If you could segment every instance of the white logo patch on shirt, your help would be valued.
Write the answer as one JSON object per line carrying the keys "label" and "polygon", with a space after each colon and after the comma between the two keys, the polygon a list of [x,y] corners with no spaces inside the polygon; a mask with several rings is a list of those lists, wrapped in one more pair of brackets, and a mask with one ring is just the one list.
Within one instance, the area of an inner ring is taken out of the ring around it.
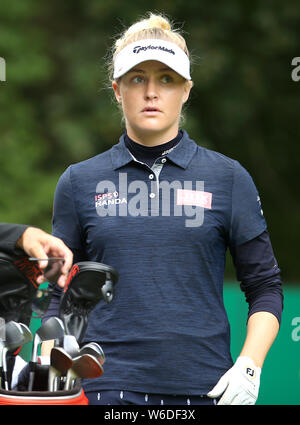
{"label": "white logo patch on shirt", "polygon": [[212,194],[213,193],[196,190],[177,189],[177,205],[184,205],[197,206],[209,209],[211,209],[212,199]]}

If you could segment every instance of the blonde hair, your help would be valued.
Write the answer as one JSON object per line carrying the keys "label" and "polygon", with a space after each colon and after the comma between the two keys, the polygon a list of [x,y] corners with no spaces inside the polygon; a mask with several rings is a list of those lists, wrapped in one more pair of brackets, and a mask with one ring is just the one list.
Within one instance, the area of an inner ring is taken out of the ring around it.
{"label": "blonde hair", "polygon": [[126,30],[123,33],[115,42],[113,48],[113,53],[108,65],[109,75],[111,82],[112,79],[115,56],[124,48],[128,45],[139,40],[146,39],[160,39],[175,43],[177,45],[189,56],[189,52],[185,40],[178,30],[174,29],[172,24],[167,17],[149,12],[147,17],[133,24]]}

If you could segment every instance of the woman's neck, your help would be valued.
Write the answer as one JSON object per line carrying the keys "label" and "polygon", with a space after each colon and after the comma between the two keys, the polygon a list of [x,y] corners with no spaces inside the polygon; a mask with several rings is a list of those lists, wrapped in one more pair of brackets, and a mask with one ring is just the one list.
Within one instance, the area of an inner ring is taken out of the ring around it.
{"label": "woman's neck", "polygon": [[157,159],[170,153],[178,144],[182,138],[184,132],[179,131],[175,138],[165,143],[158,145],[152,146],[148,146],[140,144],[135,142],[125,133],[124,139],[126,148],[129,150],[136,160],[148,165],[151,168],[156,160]]}
{"label": "woman's neck", "polygon": [[164,144],[177,137],[179,130],[178,128],[173,128],[169,131],[159,132],[142,131],[141,133],[130,128],[127,128],[126,131],[129,138],[133,141],[142,145],[150,147],[156,146]]}

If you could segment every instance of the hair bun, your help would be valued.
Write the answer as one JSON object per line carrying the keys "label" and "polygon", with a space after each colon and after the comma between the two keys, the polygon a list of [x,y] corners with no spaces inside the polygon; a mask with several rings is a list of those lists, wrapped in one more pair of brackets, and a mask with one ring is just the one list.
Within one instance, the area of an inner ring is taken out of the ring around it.
{"label": "hair bun", "polygon": [[164,17],[160,15],[156,15],[152,13],[150,13],[148,18],[143,19],[130,26],[124,35],[124,39],[138,32],[142,31],[157,28],[155,29],[166,30],[171,30],[171,25],[167,18]]}
{"label": "hair bun", "polygon": [[144,22],[148,24],[147,28],[159,28],[163,30],[171,30],[171,25],[169,21],[165,18],[159,15],[155,15],[151,13],[150,16],[146,21]]}

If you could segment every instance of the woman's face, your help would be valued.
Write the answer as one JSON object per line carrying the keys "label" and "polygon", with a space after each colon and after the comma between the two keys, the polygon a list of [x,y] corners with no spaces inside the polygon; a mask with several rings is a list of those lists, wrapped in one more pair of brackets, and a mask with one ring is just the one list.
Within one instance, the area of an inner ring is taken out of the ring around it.
{"label": "woman's face", "polygon": [[114,81],[112,84],[117,101],[122,105],[123,112],[125,119],[127,132],[130,137],[138,141],[152,141],[156,139],[158,145],[162,140],[167,141],[177,136],[182,105],[187,101],[192,85],[191,81],[187,81],[174,71],[162,63],[157,61],[148,61],[139,64],[126,73],[118,82]]}

